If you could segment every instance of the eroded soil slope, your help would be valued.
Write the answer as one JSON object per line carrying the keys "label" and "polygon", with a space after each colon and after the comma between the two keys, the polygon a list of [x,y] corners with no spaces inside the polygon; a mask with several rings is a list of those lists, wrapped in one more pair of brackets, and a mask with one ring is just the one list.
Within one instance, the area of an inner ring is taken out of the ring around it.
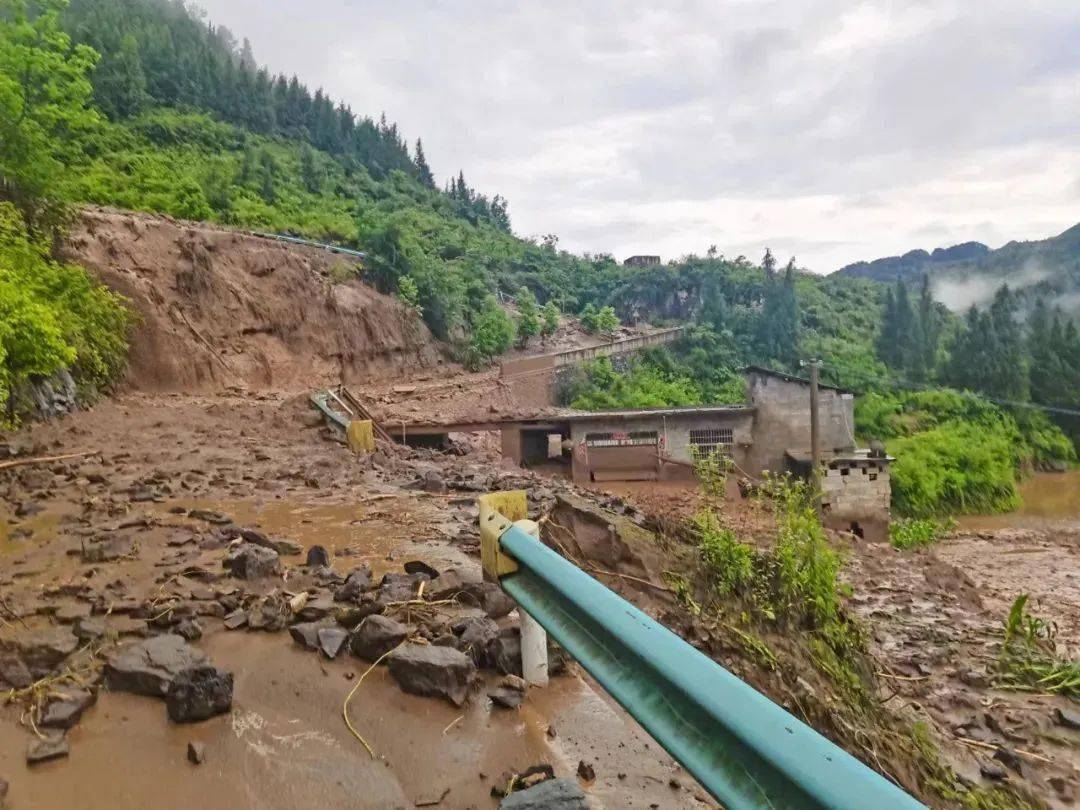
{"label": "eroded soil slope", "polygon": [[436,366],[442,361],[440,349],[426,327],[409,308],[355,280],[335,282],[356,267],[345,257],[309,247],[288,245],[255,236],[161,217],[95,209],[86,211],[63,247],[66,257],[87,267],[112,289],[128,297],[140,320],[133,334],[127,385],[144,391],[199,391],[239,384],[254,388],[296,389],[328,382],[358,382]]}

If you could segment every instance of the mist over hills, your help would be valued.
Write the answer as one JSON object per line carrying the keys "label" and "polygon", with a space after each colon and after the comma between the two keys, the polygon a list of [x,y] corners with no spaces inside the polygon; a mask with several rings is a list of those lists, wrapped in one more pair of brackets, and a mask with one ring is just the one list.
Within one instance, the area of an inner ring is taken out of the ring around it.
{"label": "mist over hills", "polygon": [[930,278],[935,298],[954,311],[960,311],[974,304],[978,306],[988,302],[1002,283],[1022,293],[1022,298],[1031,301],[1041,297],[1049,304],[1072,314],[1080,313],[1080,223],[1056,236],[1036,241],[1012,241],[995,250],[980,242],[968,242],[930,252],[918,248],[902,255],[852,263],[831,274],[839,277],[868,279],[888,283],[896,281],[917,282],[924,274]]}

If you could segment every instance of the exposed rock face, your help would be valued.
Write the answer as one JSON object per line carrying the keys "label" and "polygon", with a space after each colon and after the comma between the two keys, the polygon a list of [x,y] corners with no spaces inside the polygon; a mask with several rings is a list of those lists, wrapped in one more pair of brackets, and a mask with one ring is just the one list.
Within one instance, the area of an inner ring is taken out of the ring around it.
{"label": "exposed rock face", "polygon": [[459,651],[450,647],[413,644],[403,644],[386,658],[390,673],[405,692],[419,695],[443,698],[460,707],[466,700],[470,686],[477,671],[471,659]]}
{"label": "exposed rock face", "polygon": [[224,563],[227,570],[236,578],[248,580],[259,579],[279,574],[280,569],[280,562],[278,553],[271,549],[245,542],[228,555]]}
{"label": "exposed rock face", "polygon": [[114,691],[124,691],[148,696],[165,697],[172,682],[181,672],[203,665],[208,659],[205,653],[188,645],[182,637],[172,634],[166,634],[121,647],[115,651],[107,658],[105,668],[105,681],[108,688]]}
{"label": "exposed rock face", "polygon": [[373,661],[389,651],[405,640],[409,632],[408,627],[393,619],[380,615],[371,615],[364,619],[350,637],[350,651],[355,655],[366,660]]}
{"label": "exposed rock face", "polygon": [[231,673],[212,667],[198,667],[181,672],[170,684],[166,697],[167,710],[171,720],[178,723],[199,722],[231,710],[233,691],[233,677]]}
{"label": "exposed rock face", "polygon": [[512,793],[500,802],[500,810],[589,810],[585,794],[576,782],[568,779],[549,779],[525,790]]}

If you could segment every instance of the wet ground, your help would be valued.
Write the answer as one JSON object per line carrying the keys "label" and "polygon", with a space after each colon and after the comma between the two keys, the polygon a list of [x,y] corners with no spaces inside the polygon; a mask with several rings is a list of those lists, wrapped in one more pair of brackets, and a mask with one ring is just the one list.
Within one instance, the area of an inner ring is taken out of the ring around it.
{"label": "wet ground", "polygon": [[1063,472],[1038,472],[1020,483],[1019,490],[1022,501],[1020,508],[1012,512],[996,515],[963,516],[957,521],[962,530],[976,532],[1003,529],[1054,529],[1062,523],[1080,523],[1080,468]]}
{"label": "wet ground", "polygon": [[[367,676],[350,705],[350,717],[378,754],[373,761],[341,720],[342,702],[368,664],[349,655],[330,662],[297,647],[286,633],[227,632],[214,616],[205,616],[205,636],[194,643],[236,676],[233,712],[196,725],[172,725],[160,700],[105,691],[68,736],[72,753],[65,759],[28,768],[24,756],[32,731],[20,722],[22,706],[0,708],[0,777],[11,783],[10,808],[191,808],[412,807],[495,808],[489,792],[503,772],[551,762],[558,776],[574,778],[580,760],[593,765],[597,778],[584,786],[596,807],[708,807],[707,794],[578,669],[555,679],[547,689],[532,689],[518,711],[495,710],[481,692],[461,710],[444,701],[406,695],[380,667]],[[18,634],[51,623],[48,613],[79,602],[68,594],[112,594],[117,606],[128,599],[170,598],[195,584],[170,572],[191,567],[219,570],[223,552],[199,547],[212,526],[188,514],[193,509],[222,514],[238,525],[332,551],[339,572],[367,563],[379,574],[418,558],[441,570],[448,566],[476,569],[473,492],[430,493],[410,487],[427,465],[402,457],[360,462],[316,427],[303,427],[310,413],[304,400],[234,394],[217,397],[124,397],[52,425],[39,425],[13,439],[34,455],[94,451],[86,458],[18,470],[1,481],[0,589],[5,605],[0,632]],[[78,552],[89,539],[105,534],[131,540],[131,553],[111,562],[83,563]],[[190,740],[206,744],[206,763],[195,767],[184,758]],[[109,625],[124,626],[126,616],[110,615]]]}

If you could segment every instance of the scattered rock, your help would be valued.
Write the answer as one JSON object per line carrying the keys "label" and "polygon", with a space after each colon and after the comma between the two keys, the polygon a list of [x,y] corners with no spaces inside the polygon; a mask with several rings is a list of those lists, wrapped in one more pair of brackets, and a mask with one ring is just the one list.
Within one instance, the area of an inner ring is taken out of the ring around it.
{"label": "scattered rock", "polygon": [[18,689],[26,688],[34,682],[34,677],[20,657],[13,654],[0,656],[0,680],[9,686]]}
{"label": "scattered rock", "polygon": [[274,594],[260,600],[247,611],[247,619],[248,629],[254,631],[278,632],[286,627],[292,615],[290,607],[284,596]]}
{"label": "scattered rock", "polygon": [[453,630],[457,637],[455,645],[459,650],[469,655],[478,667],[489,667],[487,649],[498,636],[500,631],[499,627],[492,619],[485,617],[469,617],[455,624]]}
{"label": "scattered rock", "polygon": [[498,619],[507,615],[516,608],[516,604],[497,584],[489,582],[480,582],[470,587],[470,594],[476,601],[489,618]]}
{"label": "scattered rock", "polygon": [[464,703],[476,671],[475,666],[470,658],[454,648],[406,643],[397,648],[386,659],[392,676],[407,693],[444,698],[459,707]]}
{"label": "scattered rock", "polygon": [[1080,712],[1067,708],[1059,708],[1055,708],[1054,718],[1057,724],[1072,729],[1080,729]]}
{"label": "scattered rock", "polygon": [[1000,746],[993,754],[993,758],[1000,762],[1008,768],[1016,773],[1022,778],[1025,776],[1023,763],[1020,757],[1012,750],[1004,746]]}
{"label": "scattered rock", "polygon": [[106,631],[106,622],[103,616],[92,616],[79,619],[74,626],[74,633],[81,642],[85,642],[94,640],[104,635]]}
{"label": "scattered rock", "polygon": [[289,627],[289,632],[295,642],[301,646],[308,650],[315,650],[319,649],[318,632],[326,626],[318,622],[302,623],[294,624]]}
{"label": "scattered rock", "polygon": [[72,624],[81,619],[89,617],[91,613],[91,608],[89,604],[80,602],[66,604],[59,607],[54,614],[54,618],[59,622],[63,624]]}
{"label": "scattered rock", "polygon": [[197,765],[202,764],[205,760],[205,745],[200,742],[189,742],[187,748],[187,758],[190,763]]}
{"label": "scattered rock", "polygon": [[95,703],[96,697],[93,693],[86,690],[75,689],[61,691],[57,698],[48,704],[42,716],[40,724],[45,727],[63,729],[67,730],[75,726],[79,721],[84,711]]}
{"label": "scattered rock", "polygon": [[420,486],[424,491],[435,494],[443,494],[447,492],[447,487],[442,475],[438,470],[429,470],[423,473],[420,482]]}
{"label": "scattered rock", "polygon": [[545,781],[554,779],[554,768],[550,764],[542,763],[530,767],[521,772],[504,771],[495,781],[491,789],[491,795],[498,798],[502,798],[510,791],[523,791]]}
{"label": "scattered rock", "polygon": [[371,569],[366,565],[350,572],[341,588],[338,589],[334,596],[334,602],[357,602],[363,593],[371,587]]}
{"label": "scattered rock", "polygon": [[44,507],[33,501],[23,501],[15,508],[15,517],[22,519],[34,516],[40,513]]}
{"label": "scattered rock", "polygon": [[316,596],[308,599],[307,603],[298,611],[296,615],[299,620],[308,622],[326,618],[334,609],[335,603],[330,595],[325,593],[321,593]]}
{"label": "scattered rock", "polygon": [[200,639],[203,633],[202,627],[196,619],[189,618],[185,618],[175,625],[173,632],[188,641],[192,641]]}
{"label": "scattered rock", "polygon": [[999,765],[988,761],[980,761],[980,772],[983,777],[997,781],[1004,780],[1008,777],[1005,769]]}
{"label": "scattered rock", "polygon": [[594,766],[584,760],[580,760],[577,769],[577,774],[580,779],[587,782],[591,782],[596,779],[596,775]]}
{"label": "scattered rock", "polygon": [[519,707],[524,699],[524,694],[516,690],[500,687],[488,692],[488,696],[496,707],[508,709],[515,709]]}
{"label": "scattered rock", "polygon": [[305,563],[306,566],[313,569],[325,567],[329,567],[331,564],[330,554],[326,548],[320,545],[316,545],[311,547],[308,551]]}
{"label": "scattered rock", "polygon": [[204,666],[186,670],[175,677],[168,689],[166,701],[169,718],[177,723],[200,722],[216,715],[225,713],[231,710],[233,691],[233,674],[210,666]]}
{"label": "scattered rock", "polygon": [[383,577],[376,595],[377,601],[384,606],[392,603],[409,601],[416,598],[420,585],[428,581],[427,575],[419,573],[413,574],[406,574],[388,573]]}
{"label": "scattered rock", "polygon": [[512,793],[500,802],[500,810],[587,810],[588,806],[586,797],[580,786],[576,782],[566,779],[548,779],[530,788]]}
{"label": "scattered rock", "polygon": [[502,674],[510,674],[520,676],[522,672],[520,632],[519,628],[504,628],[499,634],[488,646],[486,653],[486,659],[492,667]]}
{"label": "scattered rock", "polygon": [[224,565],[235,578],[251,580],[277,575],[280,569],[279,555],[276,551],[249,543],[244,543],[226,557]]}
{"label": "scattered rock", "polygon": [[224,618],[224,627],[228,630],[236,630],[244,627],[247,623],[247,612],[241,609],[231,613]]}
{"label": "scattered rock", "polygon": [[441,573],[438,577],[431,580],[425,590],[425,596],[432,601],[438,601],[455,598],[466,591],[469,585],[474,583],[467,582],[457,569],[451,569]]}
{"label": "scattered rock", "polygon": [[206,653],[188,645],[182,637],[174,634],[166,634],[118,648],[107,657],[105,667],[105,681],[109,689],[162,698],[168,693],[170,684],[182,672],[204,665],[207,659]]}
{"label": "scattered rock", "polygon": [[369,661],[373,661],[389,651],[405,640],[409,633],[409,628],[394,619],[379,615],[370,615],[362,621],[350,637],[350,650],[352,654]]}
{"label": "scattered rock", "polygon": [[417,560],[405,562],[403,569],[408,574],[423,574],[432,580],[436,579],[439,575],[438,571],[423,561]]}
{"label": "scattered rock", "polygon": [[49,673],[79,647],[79,641],[70,628],[65,627],[52,627],[40,630],[16,643],[23,662],[33,676],[41,677]]}
{"label": "scattered rock", "polygon": [[974,669],[962,671],[958,676],[960,681],[965,684],[974,688],[981,689],[987,688],[990,684],[989,678],[985,672]]}
{"label": "scattered rock", "polygon": [[335,659],[340,653],[349,638],[349,633],[340,627],[323,627],[318,632],[318,637],[319,647],[325,656],[330,659]]}
{"label": "scattered rock", "polygon": [[134,554],[134,542],[130,537],[116,536],[111,536],[99,542],[95,542],[85,545],[81,551],[81,558],[84,563],[96,563],[111,562]]}
{"label": "scattered rock", "polygon": [[52,760],[69,756],[69,746],[65,737],[61,734],[32,741],[27,748],[26,761],[29,766]]}

